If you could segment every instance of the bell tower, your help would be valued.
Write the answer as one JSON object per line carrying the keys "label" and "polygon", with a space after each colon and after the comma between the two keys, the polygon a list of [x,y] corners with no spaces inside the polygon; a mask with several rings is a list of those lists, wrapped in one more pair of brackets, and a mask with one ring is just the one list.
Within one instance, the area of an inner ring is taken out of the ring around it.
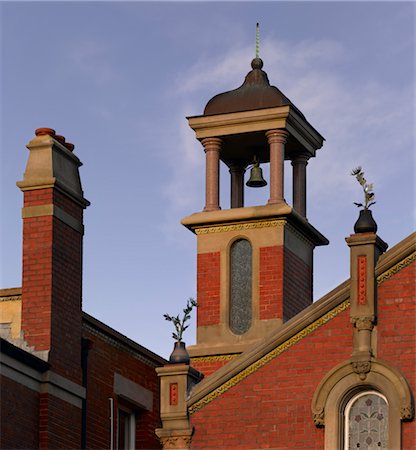
{"label": "bell tower", "polygon": [[[312,303],[313,250],[317,246],[328,244],[328,240],[308,222],[306,215],[306,169],[308,161],[322,147],[324,139],[311,125],[295,105],[277,88],[270,85],[267,74],[262,70],[263,61],[257,57],[251,63],[252,69],[247,75],[243,84],[237,89],[216,95],[207,103],[203,115],[187,118],[190,125],[204,149],[206,161],[206,179],[205,204],[202,211],[184,218],[181,223],[197,235],[197,343],[188,349],[195,362],[202,357],[238,354]],[[266,163],[270,164],[269,197],[266,205],[244,207],[245,173],[247,168],[253,164],[248,186],[265,186],[260,167]],[[230,174],[230,209],[220,209],[219,164],[226,164]],[[290,160],[293,167],[293,206],[287,205],[284,195],[284,160]]]}

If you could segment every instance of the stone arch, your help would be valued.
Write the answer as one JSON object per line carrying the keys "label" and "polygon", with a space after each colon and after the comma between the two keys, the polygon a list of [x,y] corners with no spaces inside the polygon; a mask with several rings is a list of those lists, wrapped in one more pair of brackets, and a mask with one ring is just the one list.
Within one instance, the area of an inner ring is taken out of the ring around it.
{"label": "stone arch", "polygon": [[316,426],[325,427],[325,449],[330,450],[341,447],[342,437],[342,414],[346,401],[358,392],[368,390],[374,390],[385,396],[389,405],[389,448],[401,448],[401,420],[411,420],[414,416],[413,396],[407,381],[399,371],[383,361],[374,359],[368,362],[369,366],[363,377],[363,371],[359,373],[351,360],[345,361],[335,367],[325,376],[316,389],[312,402],[312,409],[313,419]]}

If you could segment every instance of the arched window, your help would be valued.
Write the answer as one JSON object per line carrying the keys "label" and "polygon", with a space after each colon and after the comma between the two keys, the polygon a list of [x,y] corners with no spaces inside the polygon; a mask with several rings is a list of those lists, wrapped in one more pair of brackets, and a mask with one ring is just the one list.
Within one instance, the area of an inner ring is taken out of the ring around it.
{"label": "arched window", "polygon": [[245,239],[239,239],[232,244],[230,250],[230,296],[229,323],[231,331],[236,334],[241,335],[248,331],[251,325],[252,317],[252,248],[250,242]]}
{"label": "arched window", "polygon": [[386,398],[382,395],[375,391],[367,391],[359,393],[350,399],[345,408],[344,413],[344,450],[362,449],[371,450],[388,449],[389,436],[388,435],[388,404]]}
{"label": "arched window", "polygon": [[325,450],[344,449],[401,449],[401,439],[402,421],[414,419],[413,397],[412,392],[408,383],[401,373],[387,363],[374,358],[371,362],[371,370],[366,374],[365,383],[365,388],[354,370],[350,359],[344,361],[332,369],[321,381],[315,391],[312,403],[313,418],[315,426],[325,426]]}

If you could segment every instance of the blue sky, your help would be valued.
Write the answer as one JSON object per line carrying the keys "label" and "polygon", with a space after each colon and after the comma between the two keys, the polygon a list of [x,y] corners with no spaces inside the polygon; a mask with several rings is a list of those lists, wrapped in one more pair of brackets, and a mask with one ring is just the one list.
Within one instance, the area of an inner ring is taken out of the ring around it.
{"label": "blue sky", "polygon": [[[415,4],[409,2],[1,2],[1,16],[1,287],[21,286],[21,218],[22,194],[14,183],[22,178],[28,154],[25,146],[37,127],[52,127],[76,145],[75,152],[84,164],[81,173],[85,197],[92,202],[85,214],[84,265],[84,310],[154,351],[168,357],[172,346],[170,324],[163,320],[163,314],[181,311],[188,297],[196,295],[196,237],[180,225],[181,218],[204,207],[204,155],[184,117],[201,114],[211,96],[241,85],[255,51],[255,22],[261,22],[260,53],[271,83],[279,87],[302,111],[310,122],[326,139],[325,145],[308,165],[308,218],[331,242],[315,252],[315,296],[316,300],[349,276],[349,253],[344,238],[350,234],[358,213],[353,201],[361,201],[361,189],[348,172],[359,164],[363,166],[368,180],[374,182],[377,202],[373,209],[381,237],[392,246],[414,230],[415,172]],[[248,204],[261,204],[267,202],[267,189],[248,193]],[[290,165],[286,166],[286,198],[291,204]],[[228,179],[224,177],[222,208],[228,207]],[[187,343],[194,343],[194,327],[184,336]]]}

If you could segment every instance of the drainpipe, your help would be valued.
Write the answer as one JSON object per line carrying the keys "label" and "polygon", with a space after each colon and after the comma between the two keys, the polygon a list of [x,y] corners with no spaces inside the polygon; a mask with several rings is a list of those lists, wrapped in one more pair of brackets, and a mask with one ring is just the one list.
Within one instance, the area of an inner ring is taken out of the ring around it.
{"label": "drainpipe", "polygon": [[89,352],[93,344],[91,340],[82,337],[81,350],[81,357],[82,379],[82,385],[85,389],[86,395],[82,400],[82,406],[81,429],[81,449],[86,450],[87,446],[87,397],[88,375],[88,358]]}
{"label": "drainpipe", "polygon": [[110,411],[110,450],[113,450],[114,448],[114,402],[113,398],[110,397],[109,399]]}

